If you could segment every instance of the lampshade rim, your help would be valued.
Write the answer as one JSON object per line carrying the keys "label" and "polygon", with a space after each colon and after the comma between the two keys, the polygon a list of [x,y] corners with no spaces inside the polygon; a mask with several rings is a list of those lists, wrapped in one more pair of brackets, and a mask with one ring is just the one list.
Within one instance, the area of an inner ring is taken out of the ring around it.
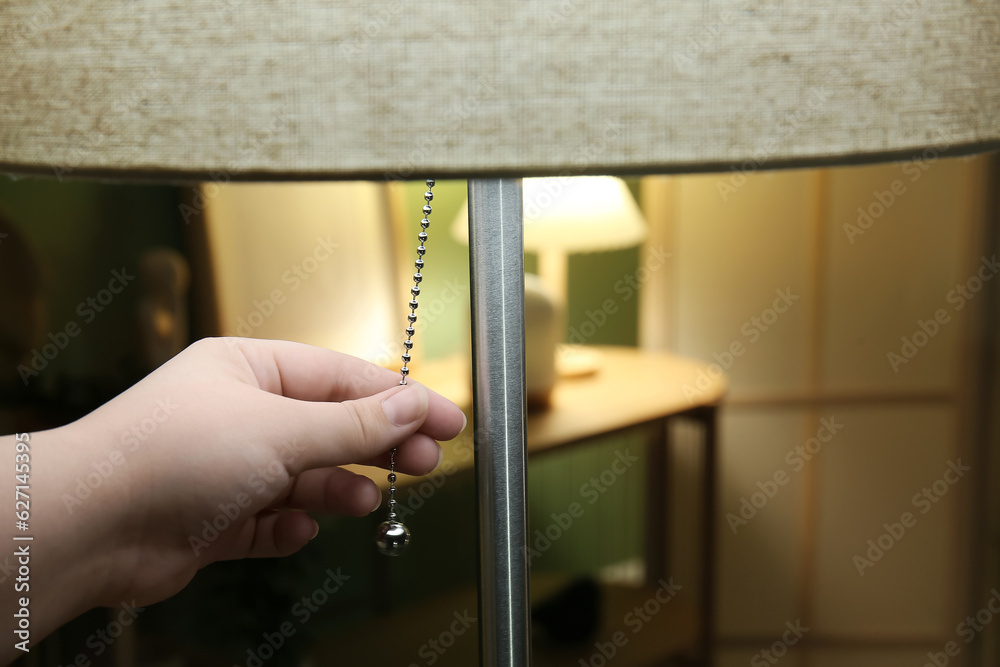
{"label": "lampshade rim", "polygon": [[9,177],[32,177],[62,180],[162,184],[185,186],[208,182],[224,183],[346,181],[360,180],[378,182],[416,180],[431,177],[441,180],[484,178],[583,176],[604,176],[631,177],[661,175],[728,173],[734,170],[745,172],[814,168],[829,168],[971,156],[978,154],[1000,151],[1000,138],[972,142],[956,143],[946,147],[930,145],[914,145],[908,148],[890,151],[783,157],[760,161],[750,156],[736,162],[684,162],[633,164],[618,164],[603,163],[569,169],[550,165],[488,169],[477,168],[463,169],[452,166],[430,164],[414,168],[408,176],[392,169],[337,171],[303,171],[299,172],[253,169],[231,172],[220,166],[186,170],[142,166],[114,168],[81,165],[70,168],[56,165],[19,163],[0,161],[0,173]]}

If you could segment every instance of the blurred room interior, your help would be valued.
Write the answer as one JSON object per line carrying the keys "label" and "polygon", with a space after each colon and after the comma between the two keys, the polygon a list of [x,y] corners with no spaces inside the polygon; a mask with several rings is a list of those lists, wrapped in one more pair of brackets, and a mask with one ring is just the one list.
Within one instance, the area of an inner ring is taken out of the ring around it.
{"label": "blurred room interior", "polygon": [[[956,626],[988,604],[998,582],[998,351],[999,162],[995,154],[946,159],[929,149],[904,161],[875,166],[638,177],[625,180],[645,219],[644,239],[618,249],[567,253],[564,290],[551,313],[565,354],[595,351],[598,362],[582,371],[557,358],[554,385],[530,417],[528,485],[534,665],[692,665],[706,644],[717,665],[860,666],[922,665],[951,640],[963,648],[950,664],[995,664],[998,624],[983,623],[966,645]],[[397,368],[422,182],[168,186],[5,178],[0,181],[0,299],[4,306],[1,423],[5,433],[43,429],[69,422],[121,392],[193,340],[218,334],[287,339],[325,346]],[[471,428],[446,446],[445,466],[425,479],[400,479],[400,498],[417,539],[405,558],[387,561],[375,554],[370,537],[382,513],[363,519],[320,517],[321,535],[302,552],[288,559],[214,564],[180,595],[147,609],[99,654],[92,634],[114,622],[109,610],[92,610],[45,641],[24,664],[71,664],[81,653],[95,665],[475,665],[477,541]],[[465,181],[439,181],[421,308],[424,322],[411,375],[471,408],[468,247],[448,229],[467,197]],[[593,426],[586,438],[560,419],[561,401],[590,382],[599,400],[586,408],[615,427]],[[350,574],[345,584],[299,626],[294,607],[334,571]],[[621,415],[661,395],[677,399],[657,420]],[[118,297],[88,305],[116,271],[137,276]],[[300,630],[275,648],[266,635],[293,618]],[[716,424],[666,416],[695,414],[694,407],[710,409]],[[715,462],[718,484],[705,495],[703,466]],[[557,443],[532,451],[532,427]],[[542,272],[537,254],[527,253],[526,271]],[[69,322],[81,324],[78,336],[60,337]]]}

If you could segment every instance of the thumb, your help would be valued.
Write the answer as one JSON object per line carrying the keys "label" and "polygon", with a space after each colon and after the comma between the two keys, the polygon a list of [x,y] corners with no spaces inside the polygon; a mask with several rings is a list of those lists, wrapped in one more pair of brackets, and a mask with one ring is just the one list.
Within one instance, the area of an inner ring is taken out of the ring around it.
{"label": "thumb", "polygon": [[427,390],[418,383],[397,386],[372,396],[336,403],[305,403],[303,407],[314,413],[314,418],[303,420],[299,424],[309,424],[308,433],[303,433],[305,446],[303,454],[287,464],[289,471],[293,476],[309,469],[364,462],[402,443],[420,428],[429,413],[429,399]]}
{"label": "thumb", "polygon": [[[427,390],[419,384],[409,384],[397,387],[382,393],[380,403],[381,413],[392,426],[406,428],[413,427],[407,434],[411,433],[422,424],[428,413],[429,407],[429,400]],[[379,410],[373,410],[373,418],[378,414]],[[361,403],[357,400],[348,402],[354,404]],[[372,405],[368,404],[367,409],[373,409]]]}

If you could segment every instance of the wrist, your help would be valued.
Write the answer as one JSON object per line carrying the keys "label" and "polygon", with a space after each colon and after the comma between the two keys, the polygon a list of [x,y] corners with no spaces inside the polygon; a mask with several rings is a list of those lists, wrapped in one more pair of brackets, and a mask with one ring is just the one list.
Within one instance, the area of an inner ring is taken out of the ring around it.
{"label": "wrist", "polygon": [[[32,639],[37,640],[71,619],[97,606],[114,604],[112,583],[114,543],[112,529],[116,504],[108,492],[112,487],[110,480],[90,475],[95,472],[90,463],[102,449],[99,437],[89,431],[81,421],[51,430],[30,434],[31,472],[28,491],[31,499],[29,530],[22,533],[30,536],[31,568],[30,597],[35,616]],[[5,451],[13,451],[13,437],[10,448]]]}

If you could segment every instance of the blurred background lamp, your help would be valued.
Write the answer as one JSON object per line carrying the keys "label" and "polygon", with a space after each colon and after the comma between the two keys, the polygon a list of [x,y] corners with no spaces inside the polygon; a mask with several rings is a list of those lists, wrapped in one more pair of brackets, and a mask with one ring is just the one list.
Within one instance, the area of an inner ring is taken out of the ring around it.
{"label": "blurred background lamp", "polygon": [[[524,249],[538,254],[538,274],[550,290],[565,303],[567,290],[567,259],[569,254],[617,250],[639,245],[646,239],[646,223],[627,185],[619,178],[607,176],[528,178],[523,180],[524,223]],[[468,245],[468,210],[466,201],[453,222],[453,235]]]}
{"label": "blurred background lamp", "polygon": [[[538,276],[525,274],[525,366],[527,399],[530,407],[546,407],[557,377],[589,374],[597,370],[600,360],[597,351],[562,346],[565,329],[569,254],[608,251],[638,246],[646,239],[646,222],[625,182],[619,178],[608,176],[527,178],[523,180],[523,227],[525,251],[537,253]],[[455,217],[452,229],[455,238],[469,244],[468,205],[466,201]]]}

